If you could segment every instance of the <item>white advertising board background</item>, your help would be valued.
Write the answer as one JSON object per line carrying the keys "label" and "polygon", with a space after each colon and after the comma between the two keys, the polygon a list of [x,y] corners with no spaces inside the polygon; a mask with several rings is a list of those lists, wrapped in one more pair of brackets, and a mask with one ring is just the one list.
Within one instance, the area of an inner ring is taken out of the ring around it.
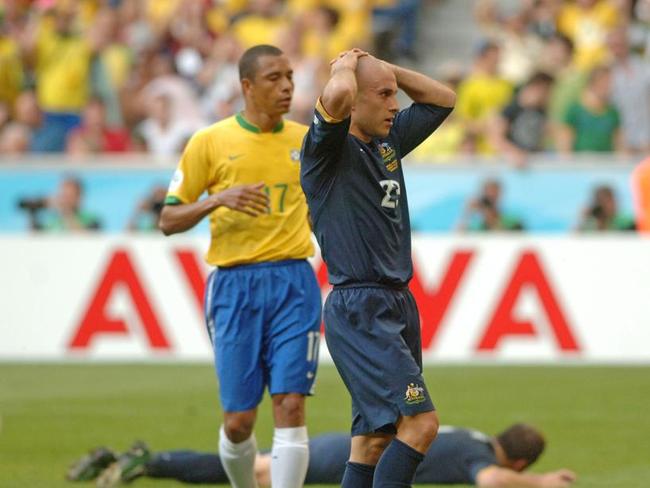
{"label": "white advertising board background", "polygon": [[[494,236],[467,237],[415,235],[413,245],[415,276],[411,286],[420,308],[425,362],[464,362],[479,361],[549,363],[559,362],[598,363],[650,363],[650,240],[625,236],[586,237]],[[204,280],[210,270],[201,260],[208,241],[185,237],[165,238],[158,236],[105,235],[101,236],[0,236],[1,291],[0,296],[0,361],[122,360],[127,361],[168,360],[211,361],[210,345],[204,325],[201,296]],[[325,295],[328,290],[323,264],[317,257],[313,261]]]}

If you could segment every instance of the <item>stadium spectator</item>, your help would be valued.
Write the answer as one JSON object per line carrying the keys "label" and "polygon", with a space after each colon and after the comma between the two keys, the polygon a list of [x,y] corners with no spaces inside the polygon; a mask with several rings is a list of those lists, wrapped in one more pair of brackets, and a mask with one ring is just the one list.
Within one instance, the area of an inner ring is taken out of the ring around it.
{"label": "stadium spectator", "polygon": [[237,61],[242,53],[241,47],[234,37],[226,34],[216,40],[212,52],[204,64],[197,80],[205,89],[200,101],[202,113],[207,120],[221,120],[243,109],[243,100],[239,81]]}
{"label": "stadium spectator", "polygon": [[23,61],[21,57],[20,47],[17,41],[9,35],[8,28],[5,23],[5,19],[2,10],[0,10],[0,102],[8,106],[12,106],[22,87],[24,80]]}
{"label": "stadium spectator", "polygon": [[634,219],[630,216],[623,214],[618,211],[618,206],[615,194],[612,188],[606,185],[601,185],[594,189],[591,202],[582,212],[577,228],[580,231],[631,231],[635,230],[635,226]]}
{"label": "stadium spectator", "polygon": [[558,150],[565,154],[573,152],[603,152],[622,151],[624,147],[621,134],[619,113],[611,102],[611,71],[605,67],[600,67],[593,70],[579,100],[570,105],[564,117],[563,124],[556,136]]}
{"label": "stadium spectator", "polygon": [[136,134],[144,143],[147,151],[158,156],[167,156],[180,153],[196,128],[196,126],[191,124],[187,120],[175,118],[173,114],[172,105],[173,101],[170,97],[164,94],[160,94],[148,104],[149,117],[142,122],[136,129]]}
{"label": "stadium spectator", "polygon": [[10,116],[10,107],[7,103],[0,101],[0,131],[1,133],[3,127],[8,123],[11,117]]}
{"label": "stadium spectator", "polygon": [[132,146],[129,133],[125,129],[117,127],[108,127],[106,120],[106,108],[104,102],[98,98],[91,98],[85,107],[83,113],[82,122],[80,126],[72,130],[68,136],[66,146],[66,153],[73,155],[93,154],[102,153],[119,153],[132,150]]}
{"label": "stadium spectator", "polygon": [[493,179],[488,179],[482,184],[481,191],[478,196],[469,200],[466,205],[457,228],[462,231],[519,231],[524,230],[524,225],[522,221],[514,215],[502,211],[501,206],[502,187],[500,181]]}
{"label": "stadium spectator", "polygon": [[24,90],[17,97],[14,104],[14,121],[28,128],[29,132],[29,150],[32,152],[44,152],[54,145],[60,136],[60,130],[54,126],[43,124],[44,116],[38,104],[36,93],[32,90]]}
{"label": "stadium spectator", "polygon": [[561,8],[564,0],[535,0],[532,4],[530,15],[530,19],[528,23],[529,29],[533,32],[540,38],[546,41],[552,38],[557,32],[556,19]]}
{"label": "stadium spectator", "polygon": [[[465,127],[464,123],[460,120],[457,111],[453,111],[442,126],[432,134],[409,155],[408,162],[423,163],[447,163],[465,157],[476,157],[478,150],[478,135]],[[464,68],[456,62],[449,62],[439,67],[440,81],[457,92],[458,87],[464,76]]]}
{"label": "stadium spectator", "polygon": [[10,122],[0,129],[0,154],[12,154],[10,155],[24,154],[29,151],[31,134],[29,128],[23,124],[15,122]]}
{"label": "stadium spectator", "polygon": [[547,120],[546,109],[553,81],[551,77],[544,73],[536,73],[517,93],[513,100],[494,120],[489,129],[493,146],[501,153],[510,159],[516,166],[523,166],[526,162],[529,153],[543,151],[547,129]]}
{"label": "stadium spectator", "polygon": [[528,27],[532,11],[530,2],[518,0],[502,1],[496,3],[492,0],[483,0],[477,3],[475,14],[484,34],[499,46],[501,53],[499,67],[499,75],[516,86],[525,83],[534,73],[543,45],[542,40]]}
{"label": "stadium spectator", "polygon": [[155,53],[150,60],[151,80],[144,86],[138,96],[140,107],[143,112],[150,115],[153,105],[157,104],[160,96],[164,96],[169,101],[170,115],[175,123],[191,126],[194,130],[205,125],[205,121],[202,115],[197,94],[191,82],[179,75],[174,63],[173,57],[165,53]]}
{"label": "stadium spectator", "polygon": [[57,136],[47,140],[52,144],[41,149],[48,151],[63,151],[67,134],[81,123],[81,113],[88,100],[91,89],[91,60],[97,49],[96,40],[81,29],[79,15],[81,4],[76,2],[60,2],[55,4],[51,11],[47,11],[32,24],[23,45],[28,54],[28,59],[33,60],[36,83],[36,89],[39,105],[45,113],[43,123],[48,132]]}
{"label": "stadium spectator", "polygon": [[375,51],[377,56],[382,59],[393,60],[400,57],[404,57],[413,60],[417,60],[416,43],[418,13],[421,6],[421,0],[391,0],[378,2],[372,12],[373,33],[375,40]]}
{"label": "stadium spectator", "polygon": [[565,36],[558,34],[550,38],[545,45],[540,62],[540,69],[554,77],[554,82],[551,92],[548,107],[548,114],[552,127],[552,132],[557,138],[566,117],[569,107],[578,101],[588,78],[588,73],[576,68],[572,61],[574,49],[572,41]]}
{"label": "stadium spectator", "polygon": [[41,198],[25,198],[18,201],[18,206],[28,213],[30,228],[37,231],[68,232],[97,231],[101,229],[101,222],[97,216],[82,208],[84,188],[82,182],[77,177],[68,176],[62,180],[55,194],[49,197]]}
{"label": "stadium spectator", "polygon": [[295,94],[292,103],[291,111],[289,115],[291,119],[301,123],[309,123],[313,117],[313,109],[330,67],[319,55],[303,55],[301,48],[302,36],[300,32],[294,29],[287,29],[281,35],[279,45],[289,58],[294,71],[293,79],[295,87]]}
{"label": "stadium spectator", "polygon": [[612,32],[607,39],[613,61],[612,68],[612,100],[620,114],[623,139],[626,150],[636,153],[650,153],[650,66],[647,60],[631,53],[627,30],[621,28]]}
{"label": "stadium spectator", "polygon": [[232,27],[232,33],[244,49],[250,48],[254,45],[265,44],[269,44],[273,45],[278,43],[280,34],[283,29],[287,27],[287,20],[282,14],[283,6],[281,0],[249,0],[246,11],[242,15],[235,17]]}
{"label": "stadium spectator", "polygon": [[465,124],[467,130],[480,135],[479,147],[481,153],[492,153],[493,149],[485,136],[488,124],[494,114],[500,110],[511,100],[513,93],[513,87],[509,82],[498,75],[498,70],[500,59],[500,48],[492,42],[485,42],[479,48],[472,71],[458,86],[458,99],[455,111],[460,120]]}
{"label": "stadium spectator", "polygon": [[166,186],[156,185],[150,191],[145,198],[140,201],[137,206],[127,225],[127,229],[131,231],[150,232],[159,230],[158,225],[167,190]]}
{"label": "stadium spectator", "polygon": [[[429,449],[415,476],[414,484],[469,484],[487,488],[532,487],[561,488],[570,486],[577,476],[567,469],[538,474],[525,472],[543,452],[546,443],[541,433],[531,426],[524,424],[514,424],[495,437],[474,430],[445,426],[441,426],[439,437]],[[96,448],[71,466],[66,475],[67,479],[73,481],[89,480],[98,477],[98,487],[108,488],[122,482],[127,483],[141,477],[157,479],[172,479],[182,482],[197,484],[213,484],[228,483],[219,455],[186,450],[165,451],[153,453],[139,440],[127,451],[119,455],[106,448]],[[313,455],[310,459],[305,484],[340,484],[350,448],[350,436],[346,434],[327,433],[310,439],[310,449]],[[255,471],[258,484],[263,487],[270,486],[270,453],[262,451],[256,456]]]}
{"label": "stadium spectator", "polygon": [[632,177],[632,189],[635,206],[637,227],[640,232],[650,233],[650,156],[642,162],[634,169]]}
{"label": "stadium spectator", "polygon": [[609,33],[623,22],[625,13],[611,0],[576,0],[572,2],[565,2],[558,15],[557,22],[558,30],[572,41],[575,47],[574,62],[577,68],[588,71],[607,60],[607,51],[606,40]]}

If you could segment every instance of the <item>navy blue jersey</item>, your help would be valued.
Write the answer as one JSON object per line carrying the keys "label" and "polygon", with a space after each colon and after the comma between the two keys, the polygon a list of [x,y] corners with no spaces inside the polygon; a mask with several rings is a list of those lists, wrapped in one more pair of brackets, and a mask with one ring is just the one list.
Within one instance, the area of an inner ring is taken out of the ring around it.
{"label": "navy blue jersey", "polygon": [[301,183],[307,198],[315,234],[328,269],[330,284],[337,285],[359,283],[378,283],[390,286],[402,286],[408,283],[412,275],[410,223],[401,159],[416,147],[434,131],[451,112],[451,108],[416,103],[396,115],[392,129],[387,138],[373,138],[368,144],[348,133],[351,118],[339,121],[330,117],[319,102],[314,119],[304,140],[301,155]]}
{"label": "navy blue jersey", "polygon": [[437,436],[426,454],[424,459],[416,471],[416,483],[462,484],[475,484],[478,472],[491,465],[498,465],[491,438],[484,434],[477,431],[446,426],[440,426]]}
{"label": "navy blue jersey", "polygon": [[[446,426],[441,426],[438,434],[415,473],[415,484],[475,484],[478,472],[486,467],[498,464],[490,437],[477,431]],[[343,434],[327,434],[310,438],[310,458],[306,484],[317,483],[340,483],[345,469],[345,462],[349,459],[350,445],[350,436]]]}
{"label": "navy blue jersey", "polygon": [[[451,427],[441,426],[437,437],[429,449],[417,470],[415,480],[416,484],[438,483],[443,484],[475,484],[477,473],[482,469],[491,465],[498,465],[490,438],[481,432]],[[170,478],[191,483],[227,483],[228,480],[218,455],[191,451],[170,451],[155,454],[146,466],[147,476],[159,478]],[[348,434],[331,433],[312,437],[310,441],[310,458],[305,484],[329,484],[341,482],[345,468],[345,464],[349,457],[351,440]]]}

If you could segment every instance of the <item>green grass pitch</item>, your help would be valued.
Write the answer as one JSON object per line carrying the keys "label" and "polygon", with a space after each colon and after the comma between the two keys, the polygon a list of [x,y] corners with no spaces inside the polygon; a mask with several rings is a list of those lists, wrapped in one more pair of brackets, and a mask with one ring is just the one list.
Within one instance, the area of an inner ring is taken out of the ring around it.
{"label": "green grass pitch", "polygon": [[[44,365],[0,364],[0,488],[44,488],[93,486],[85,483],[72,484],[62,480],[67,465],[91,447],[101,444],[124,450],[136,438],[145,439],[153,449],[192,448],[203,450],[216,449],[219,418],[216,384],[211,367],[204,365]],[[515,421],[527,421],[540,427],[547,434],[548,449],[534,470],[547,470],[562,467],[574,469],[579,475],[578,487],[629,488],[646,488],[650,486],[650,367],[557,367],[431,366],[426,369],[426,378],[444,424],[467,426],[493,433]],[[311,434],[335,430],[347,431],[349,419],[349,402],[347,394],[333,366],[323,366],[320,370],[316,397],[309,400],[308,423]],[[261,409],[257,430],[259,446],[269,446],[272,432],[268,404],[266,400]],[[135,488],[183,486],[174,482],[141,479],[135,482]]]}

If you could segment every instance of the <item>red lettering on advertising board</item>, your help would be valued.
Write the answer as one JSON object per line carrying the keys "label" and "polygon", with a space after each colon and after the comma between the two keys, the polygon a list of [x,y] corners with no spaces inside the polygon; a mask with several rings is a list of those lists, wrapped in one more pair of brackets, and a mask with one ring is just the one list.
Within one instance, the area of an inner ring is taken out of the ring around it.
{"label": "red lettering on advertising board", "polygon": [[414,273],[410,288],[417,303],[421,319],[422,348],[427,349],[433,345],[440,329],[443,320],[454,297],[468,266],[474,255],[474,251],[457,251],[451,258],[437,289],[425,289],[414,262]]}
{"label": "red lettering on advertising board", "polygon": [[128,254],[125,250],[115,250],[101,278],[88,307],[69,345],[71,349],[86,349],[94,339],[103,335],[129,335],[129,326],[122,318],[110,317],[107,308],[108,303],[114,292],[116,287],[125,287],[136,310],[150,346],[155,349],[170,349],[171,346],[162,329]]}
{"label": "red lettering on advertising board", "polygon": [[173,252],[182,268],[193,295],[200,314],[203,314],[203,308],[206,278],[199,259],[194,251],[189,249],[178,249]]}
{"label": "red lettering on advertising board", "polygon": [[502,340],[510,336],[537,336],[538,332],[532,320],[520,320],[515,317],[513,312],[524,287],[530,287],[535,290],[548,318],[552,332],[560,349],[564,351],[576,351],[580,349],[558,300],[554,294],[538,258],[533,251],[525,251],[521,256],[487,326],[484,334],[477,346],[478,351],[494,351]]}

